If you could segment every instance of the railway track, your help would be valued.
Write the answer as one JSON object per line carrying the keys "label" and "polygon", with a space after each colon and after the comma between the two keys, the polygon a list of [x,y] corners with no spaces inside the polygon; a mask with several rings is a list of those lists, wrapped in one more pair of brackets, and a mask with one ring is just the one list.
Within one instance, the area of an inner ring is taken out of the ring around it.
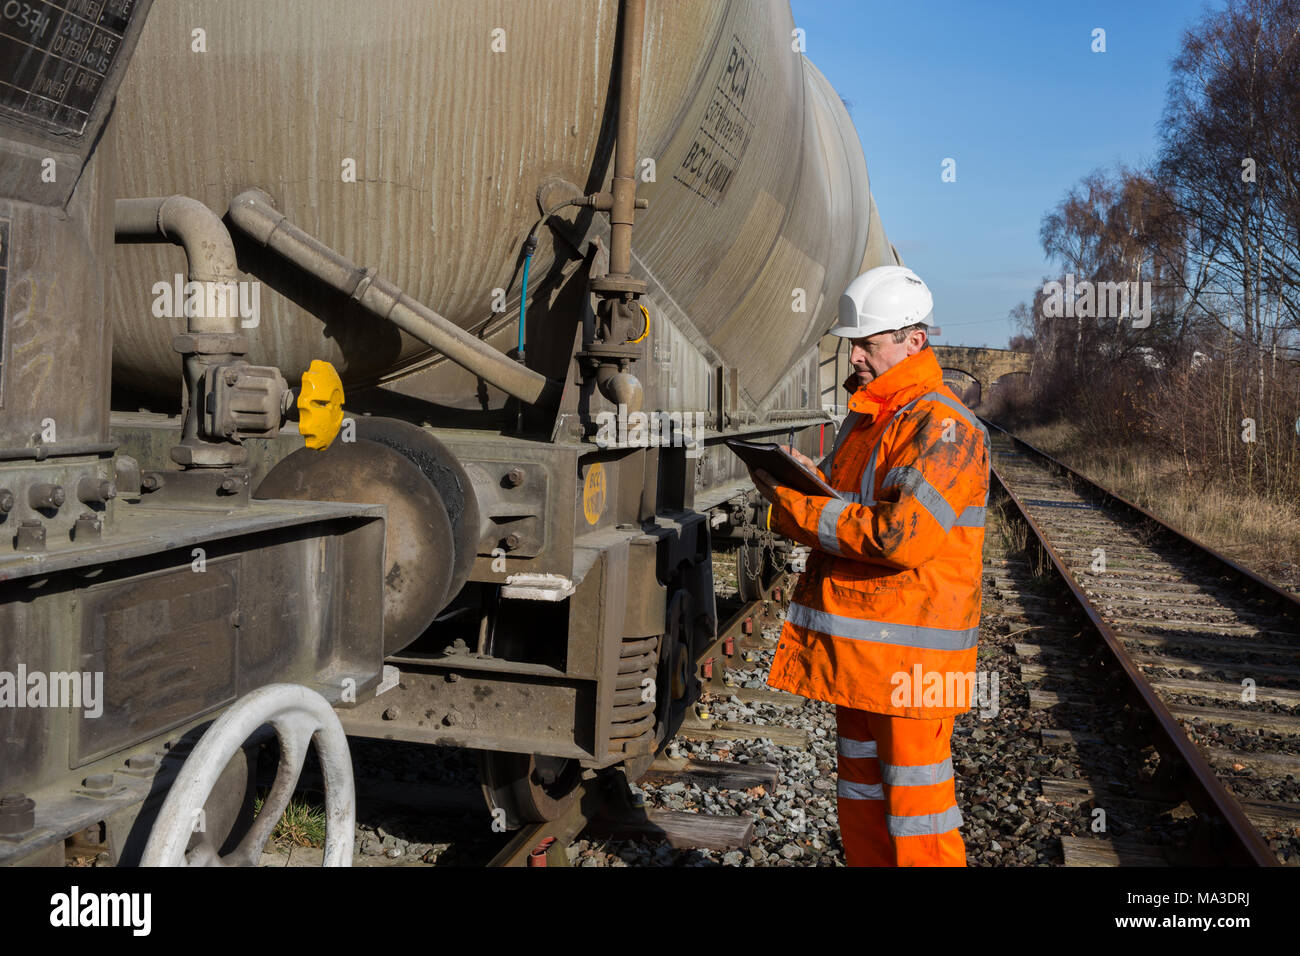
{"label": "railway track", "polygon": [[[993,473],[1075,600],[1097,642],[1073,641],[1017,644],[1022,680],[1041,687],[1063,677],[1096,680],[1120,707],[1132,709],[1160,752],[1158,779],[1167,792],[1185,793],[1204,824],[1192,850],[1199,861],[1265,864],[1300,861],[1300,600],[1249,570],[1181,534],[1147,512],[1111,494],[1044,453],[991,424]],[[1067,678],[1061,690],[1030,689],[1031,706],[1040,709],[1090,703]],[[1016,597],[1015,583],[994,575],[994,585]],[[1089,796],[1101,803],[1113,795],[1095,787]],[[1135,862],[1153,863],[1153,855],[1137,852]]]}

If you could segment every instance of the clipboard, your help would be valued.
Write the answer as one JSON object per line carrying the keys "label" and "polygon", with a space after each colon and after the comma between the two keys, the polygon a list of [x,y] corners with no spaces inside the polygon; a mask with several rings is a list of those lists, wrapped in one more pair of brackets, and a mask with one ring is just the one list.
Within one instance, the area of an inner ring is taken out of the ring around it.
{"label": "clipboard", "polygon": [[815,474],[808,470],[775,443],[753,442],[730,438],[724,443],[753,470],[764,470],[780,485],[787,486],[805,495],[839,498],[843,497],[840,492],[834,490]]}

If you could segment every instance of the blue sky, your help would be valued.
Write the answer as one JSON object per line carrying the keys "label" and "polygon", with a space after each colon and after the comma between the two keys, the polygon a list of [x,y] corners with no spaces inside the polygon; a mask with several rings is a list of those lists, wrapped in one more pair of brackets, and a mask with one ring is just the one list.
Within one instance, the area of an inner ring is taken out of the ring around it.
{"label": "blue sky", "polygon": [[[1041,219],[1085,173],[1120,162],[1137,167],[1155,158],[1171,63],[1184,33],[1211,6],[1197,0],[1136,0],[1069,3],[1058,0],[898,0],[791,0],[795,23],[806,31],[807,55],[852,107],[884,227],[907,264],[922,276],[934,291],[940,344],[1005,346],[1014,329],[1007,311],[1028,298],[1049,268],[1037,239]],[[942,161],[956,159],[956,182],[941,182]],[[1092,30],[1105,29],[1106,53],[1092,53]]]}

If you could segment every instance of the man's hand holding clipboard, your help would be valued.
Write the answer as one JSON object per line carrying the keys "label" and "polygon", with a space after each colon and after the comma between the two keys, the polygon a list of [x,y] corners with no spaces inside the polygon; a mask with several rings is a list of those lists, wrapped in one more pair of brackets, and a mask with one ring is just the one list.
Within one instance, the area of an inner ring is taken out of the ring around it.
{"label": "man's hand holding clipboard", "polygon": [[767,443],[753,443],[729,438],[726,445],[745,462],[756,489],[763,498],[774,504],[776,500],[775,487],[788,486],[805,494],[839,497],[820,477],[814,461],[788,445],[778,445]]}
{"label": "man's hand holding clipboard", "polygon": [[[750,468],[750,476],[758,492],[762,498],[770,503],[776,503],[775,491],[776,484],[768,472],[762,469],[756,469]],[[788,450],[790,446],[781,446]]]}

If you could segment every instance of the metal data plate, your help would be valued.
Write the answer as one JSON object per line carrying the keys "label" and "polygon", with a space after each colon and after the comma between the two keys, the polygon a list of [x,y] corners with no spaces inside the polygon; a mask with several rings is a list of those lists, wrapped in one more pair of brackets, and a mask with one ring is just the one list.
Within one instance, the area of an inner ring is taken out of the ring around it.
{"label": "metal data plate", "polygon": [[[0,0],[0,198],[40,206],[65,207],[93,154],[134,50],[153,0]],[[28,241],[21,225],[18,232]]]}
{"label": "metal data plate", "polygon": [[17,125],[81,136],[104,93],[112,87],[108,77],[120,58],[137,0],[23,0],[5,0],[0,6],[0,112]]}
{"label": "metal data plate", "polygon": [[78,722],[73,759],[77,767],[235,699],[237,689],[239,584],[240,556],[230,556],[208,563],[203,574],[196,574],[190,566],[89,587],[81,595],[83,629],[79,668],[106,675],[102,714]]}

